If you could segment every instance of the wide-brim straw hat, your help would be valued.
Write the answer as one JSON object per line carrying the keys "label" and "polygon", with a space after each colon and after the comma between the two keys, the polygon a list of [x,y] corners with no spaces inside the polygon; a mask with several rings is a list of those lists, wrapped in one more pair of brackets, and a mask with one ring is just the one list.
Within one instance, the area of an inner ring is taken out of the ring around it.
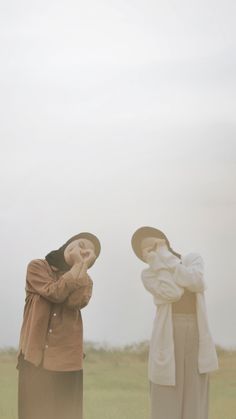
{"label": "wide-brim straw hat", "polygon": [[164,233],[160,230],[153,227],[147,226],[143,226],[136,230],[132,237],[131,241],[132,247],[134,252],[138,258],[145,262],[144,257],[143,259],[141,244],[142,240],[148,237],[152,237],[161,239],[165,239],[168,248],[175,256],[180,257],[179,253],[174,252],[172,248],[170,246],[169,241]]}

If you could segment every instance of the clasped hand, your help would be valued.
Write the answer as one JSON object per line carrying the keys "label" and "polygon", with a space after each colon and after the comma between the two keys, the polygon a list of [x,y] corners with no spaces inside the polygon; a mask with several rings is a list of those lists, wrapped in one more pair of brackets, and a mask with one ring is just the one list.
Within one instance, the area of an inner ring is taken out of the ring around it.
{"label": "clasped hand", "polygon": [[157,252],[162,246],[166,246],[166,241],[163,239],[156,239],[154,245],[147,247],[146,247],[142,250],[143,258],[144,258],[147,263],[153,255],[154,257],[155,252]]}
{"label": "clasped hand", "polygon": [[82,263],[88,267],[96,258],[96,256],[94,250],[85,247],[84,243],[79,243],[79,244],[72,249],[71,248],[70,254],[70,258],[74,265],[75,264]]}

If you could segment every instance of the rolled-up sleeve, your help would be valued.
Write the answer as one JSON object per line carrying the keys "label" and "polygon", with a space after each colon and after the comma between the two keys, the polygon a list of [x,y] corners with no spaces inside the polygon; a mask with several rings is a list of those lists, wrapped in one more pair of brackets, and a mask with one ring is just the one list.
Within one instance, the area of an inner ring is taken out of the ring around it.
{"label": "rolled-up sleeve", "polygon": [[65,273],[56,280],[50,275],[43,261],[39,259],[40,260],[34,260],[30,262],[27,269],[26,285],[28,292],[36,293],[48,300],[54,303],[61,303],[75,290],[79,287],[79,281],[73,277],[69,271]]}

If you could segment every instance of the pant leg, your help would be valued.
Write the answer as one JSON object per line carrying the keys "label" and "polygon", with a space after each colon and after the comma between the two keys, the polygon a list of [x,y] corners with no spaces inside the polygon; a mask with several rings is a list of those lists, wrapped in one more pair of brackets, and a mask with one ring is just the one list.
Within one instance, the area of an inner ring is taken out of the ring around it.
{"label": "pant leg", "polygon": [[[183,316],[173,316],[173,328],[174,340],[175,356],[176,378],[176,386],[171,386],[161,385],[150,383],[150,395],[151,419],[182,419],[183,400],[184,382],[184,374],[185,352],[186,330],[186,323]],[[188,419],[192,419],[190,416]]]}
{"label": "pant leg", "polygon": [[184,371],[185,371],[184,378],[184,392],[183,415],[183,419],[208,419],[208,409],[209,387],[209,374],[200,374],[198,370],[198,344],[199,340],[198,335],[198,330],[196,318],[189,317],[186,344],[185,366]]}

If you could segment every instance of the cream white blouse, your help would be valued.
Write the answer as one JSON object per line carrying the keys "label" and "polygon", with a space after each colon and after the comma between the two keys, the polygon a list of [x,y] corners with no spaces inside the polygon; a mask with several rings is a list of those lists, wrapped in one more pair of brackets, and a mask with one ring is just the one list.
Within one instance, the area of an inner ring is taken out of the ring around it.
{"label": "cream white blouse", "polygon": [[204,373],[212,371],[218,368],[218,361],[215,346],[209,328],[204,295],[205,285],[203,276],[204,272],[203,260],[200,255],[193,253],[187,255],[181,260],[172,254],[165,246],[156,251],[150,253],[148,261],[149,267],[142,272],[142,281],[145,287],[153,296],[154,302],[156,306],[156,315],[154,321],[152,334],[150,342],[148,368],[148,372],[149,380],[156,384],[165,385],[175,385],[175,362],[173,333],[172,314],[172,303],[179,300],[183,294],[185,288],[196,293],[196,310],[199,335],[198,362],[199,373]]}

